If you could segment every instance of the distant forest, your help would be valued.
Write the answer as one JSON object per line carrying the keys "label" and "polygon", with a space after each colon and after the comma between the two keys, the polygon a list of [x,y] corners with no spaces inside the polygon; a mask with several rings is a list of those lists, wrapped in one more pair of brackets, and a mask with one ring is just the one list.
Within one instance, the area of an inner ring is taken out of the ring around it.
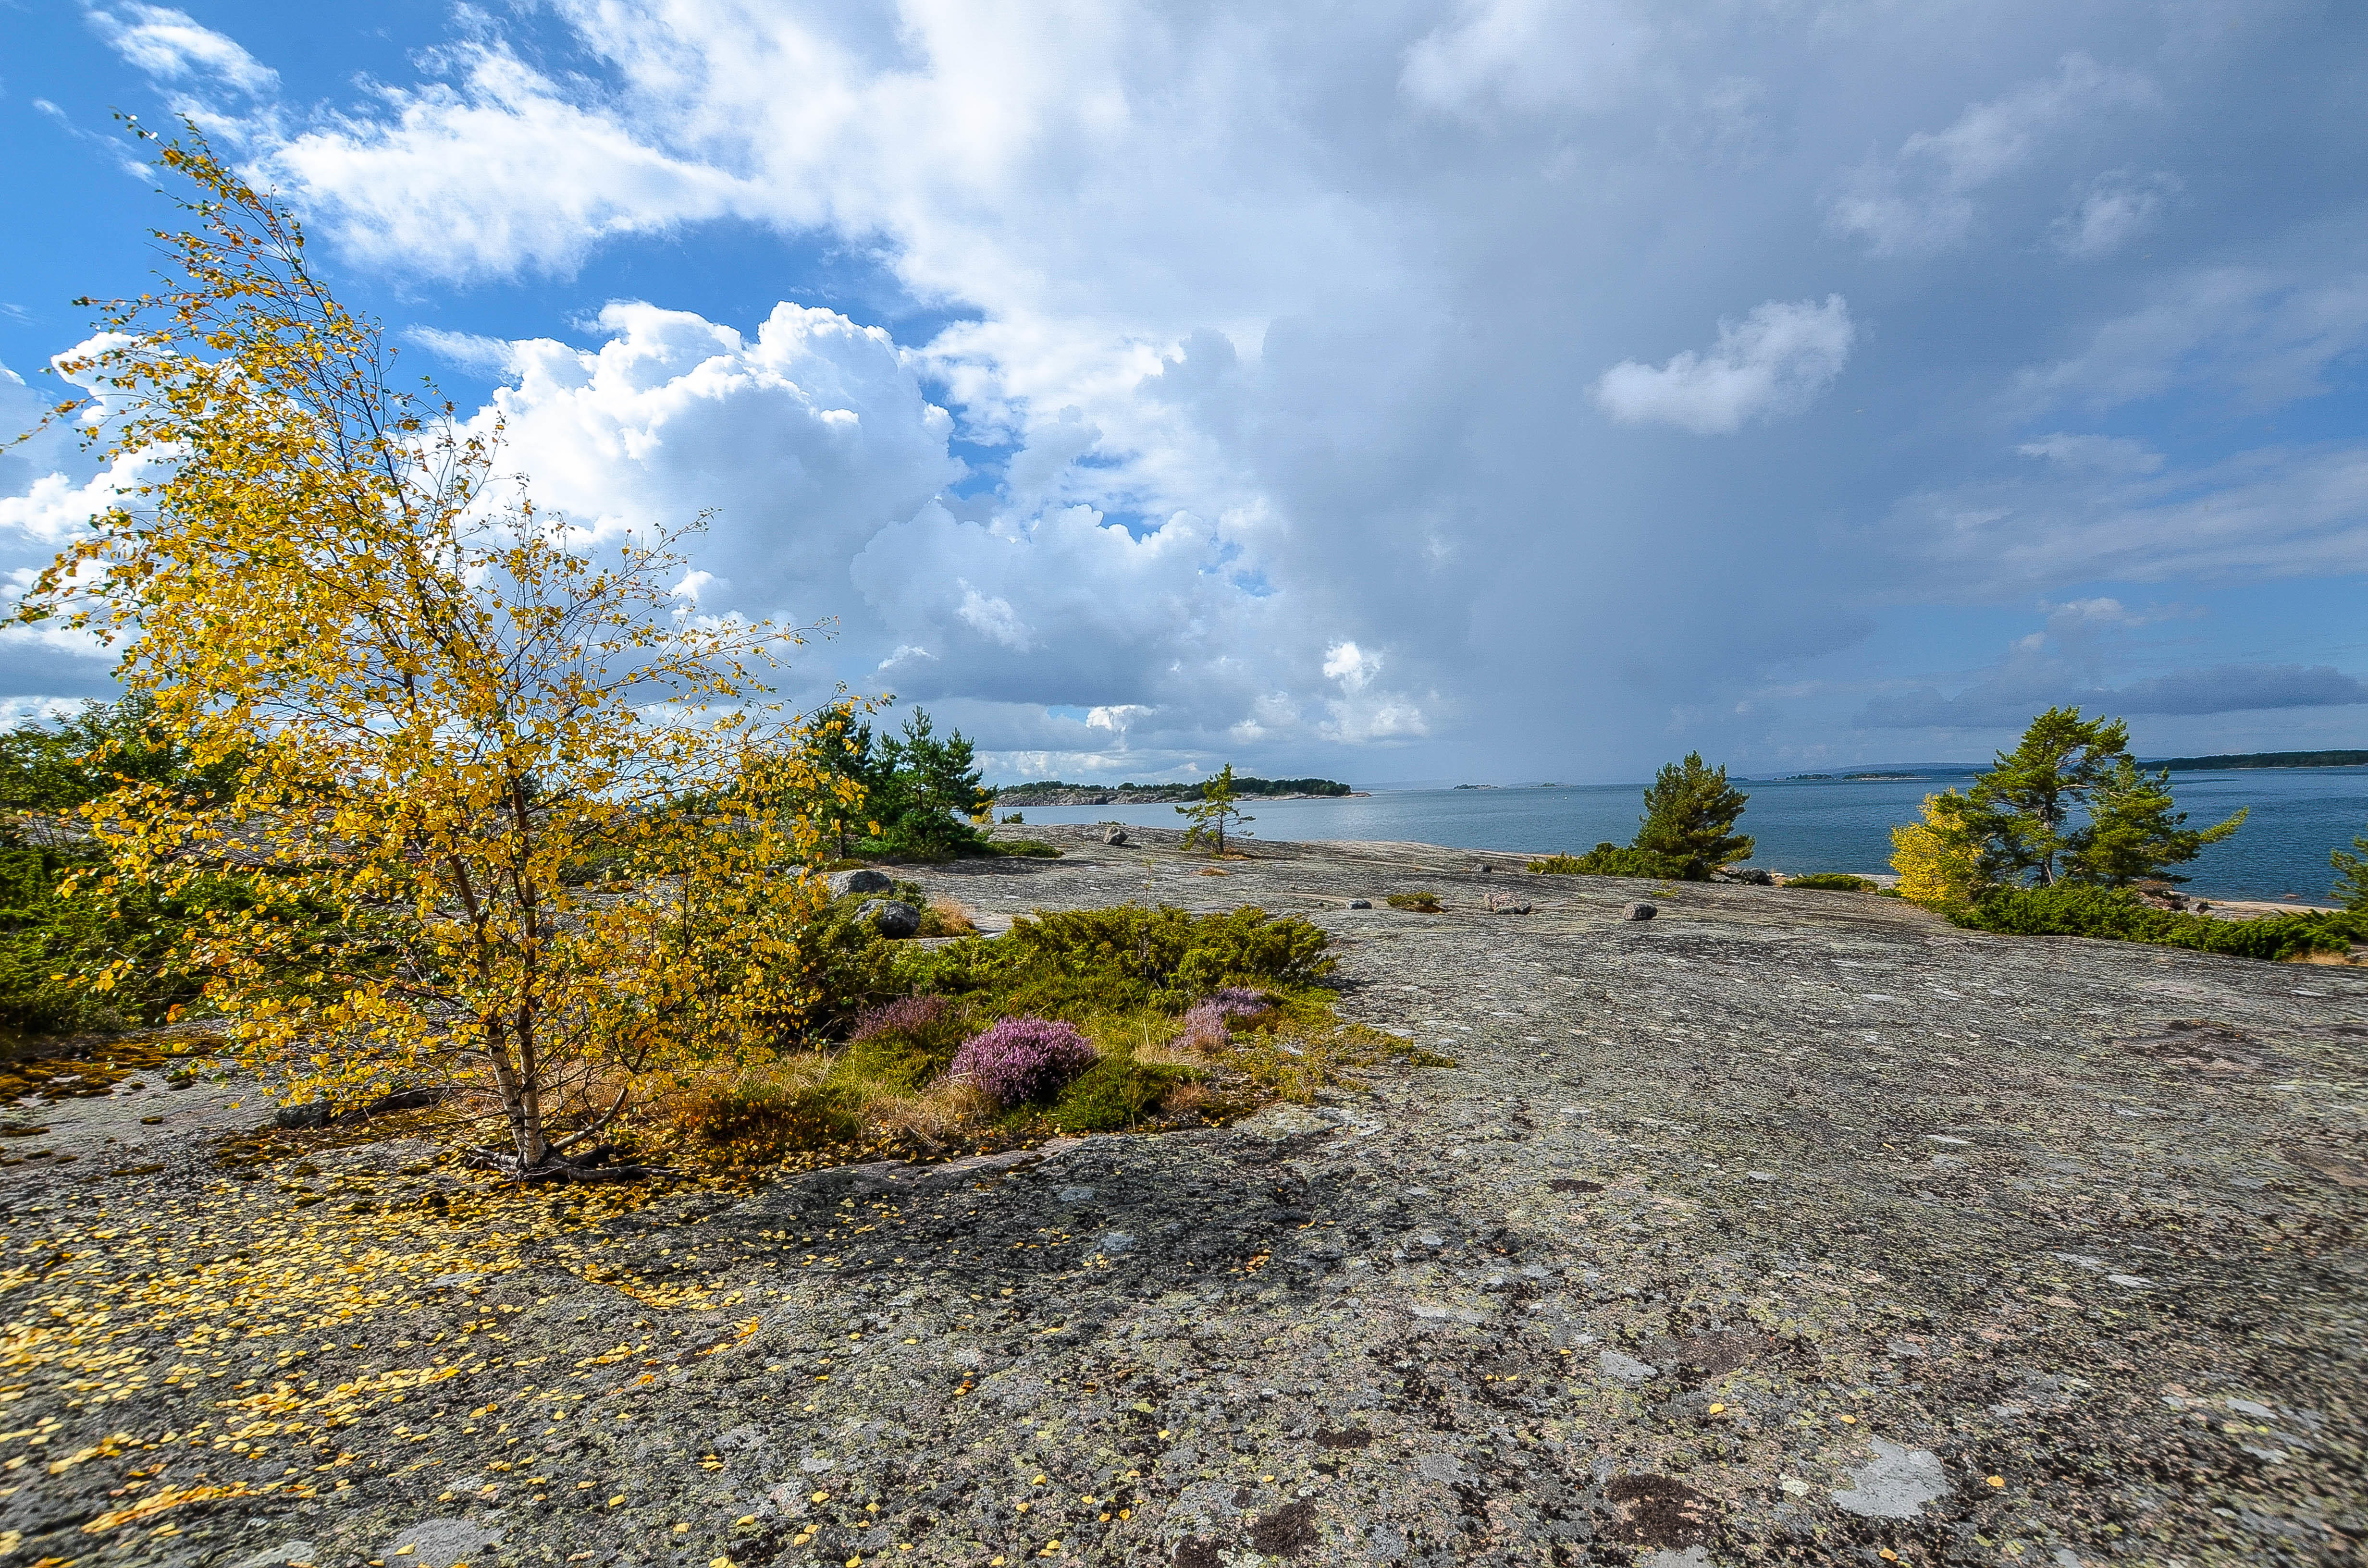
{"label": "distant forest", "polygon": [[[1201,798],[1202,783],[1137,784],[1130,782],[1115,785],[1072,784],[1055,780],[1033,782],[1001,788],[995,794],[998,804],[1059,803],[1057,797],[1080,793],[1135,797],[1139,801],[1188,801]],[[1352,792],[1349,784],[1323,778],[1268,779],[1236,776],[1233,781],[1236,793],[1243,796],[1346,796]]]}
{"label": "distant forest", "polygon": [[2147,766],[2175,770],[2226,770],[2368,766],[2368,750],[2330,750],[2237,754],[2166,759]]}

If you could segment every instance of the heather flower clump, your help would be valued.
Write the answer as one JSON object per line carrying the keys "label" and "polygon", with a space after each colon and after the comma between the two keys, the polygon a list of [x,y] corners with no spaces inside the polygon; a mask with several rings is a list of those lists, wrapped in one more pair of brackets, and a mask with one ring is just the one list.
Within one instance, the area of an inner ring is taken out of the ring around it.
{"label": "heather flower clump", "polygon": [[1007,1017],[962,1044],[949,1068],[950,1075],[970,1083],[1004,1107],[1011,1107],[1052,1095],[1096,1062],[1097,1052],[1082,1033],[1070,1024],[1037,1017]]}
{"label": "heather flower clump", "polygon": [[1228,1024],[1233,1018],[1258,1015],[1271,1006],[1271,998],[1259,991],[1240,987],[1224,987],[1191,1007],[1183,1015],[1181,1030],[1176,1043],[1186,1049],[1207,1051],[1223,1047],[1229,1038]]}
{"label": "heather flower clump", "polygon": [[903,997],[863,1012],[859,1017],[850,1040],[859,1042],[891,1033],[918,1034],[946,1020],[951,1006],[943,996],[924,994]]}

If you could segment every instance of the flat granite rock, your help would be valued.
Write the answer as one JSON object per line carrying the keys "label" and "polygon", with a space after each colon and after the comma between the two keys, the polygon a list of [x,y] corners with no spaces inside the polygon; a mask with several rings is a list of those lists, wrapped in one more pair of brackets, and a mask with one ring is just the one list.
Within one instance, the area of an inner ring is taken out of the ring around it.
{"label": "flat granite rock", "polygon": [[[985,915],[1142,901],[1305,915],[1335,934],[1344,1012],[1457,1064],[1374,1071],[1363,1086],[1191,1132],[1090,1138],[941,1166],[829,1170],[748,1194],[686,1192],[599,1229],[597,1278],[543,1248],[326,1333],[228,1345],[259,1376],[288,1350],[324,1389],[434,1373],[404,1404],[354,1394],[316,1482],[286,1446],[251,1462],[225,1439],[270,1421],[268,1381],[163,1389],[175,1347],[130,1337],[90,1379],[18,1356],[12,1427],[53,1421],[37,1454],[94,1458],[8,1471],[0,1524],[23,1561],[233,1564],[301,1540],[324,1567],[358,1568],[434,1524],[494,1564],[1093,1563],[1242,1568],[1248,1563],[2317,1563],[2355,1561],[2367,1528],[2361,1177],[2368,973],[2107,943],[1964,933],[1900,901],[1721,884],[1656,889],[1657,919],[1622,919],[1643,883],[1468,869],[1524,858],[1408,845],[1259,844],[1216,868],[1150,827],[1106,847],[1098,829],[1025,826],[1065,857],[952,862],[915,878]],[[106,1455],[108,1434],[188,1434],[165,1481],[224,1489],[129,1529],[88,1535],[154,1454]],[[11,1168],[12,1247],[39,1259],[43,1218],[82,1189]],[[181,1191],[144,1176],[103,1188],[113,1217]],[[732,1306],[700,1307],[599,1281],[664,1278]],[[1421,888],[1440,895],[1437,915],[1343,905]],[[562,1395],[570,1418],[547,1424],[518,1393],[527,1384]],[[39,1285],[0,1280],[29,1335]],[[1518,922],[1489,914],[1509,880],[1534,912]],[[498,1318],[502,1342],[453,1338]]]}

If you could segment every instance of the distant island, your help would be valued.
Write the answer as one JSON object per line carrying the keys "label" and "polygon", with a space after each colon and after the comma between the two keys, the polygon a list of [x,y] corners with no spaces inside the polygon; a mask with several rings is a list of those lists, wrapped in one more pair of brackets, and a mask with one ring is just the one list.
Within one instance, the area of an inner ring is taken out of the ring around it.
{"label": "distant island", "polygon": [[[1192,801],[1203,798],[1203,782],[1156,784],[1122,783],[1116,786],[1075,784],[1053,780],[1003,787],[995,793],[996,806],[1136,804]],[[1272,799],[1344,798],[1357,793],[1346,783],[1322,778],[1267,779],[1237,776],[1233,782],[1237,795]]]}
{"label": "distant island", "polygon": [[2237,754],[2174,758],[2150,763],[2146,766],[2173,770],[2227,770],[2368,766],[2368,750],[2330,750]]}
{"label": "distant island", "polygon": [[1927,776],[1921,773],[1895,771],[1867,771],[1848,773],[1840,776],[1822,773],[1813,773],[1790,776],[1782,781],[1854,781],[1917,779]]}

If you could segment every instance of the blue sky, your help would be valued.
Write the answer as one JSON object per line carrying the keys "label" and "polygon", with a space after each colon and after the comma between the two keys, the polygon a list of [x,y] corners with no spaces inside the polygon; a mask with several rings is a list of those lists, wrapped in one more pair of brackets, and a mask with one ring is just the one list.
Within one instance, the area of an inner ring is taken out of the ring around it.
{"label": "blue sky", "polygon": [[[541,500],[582,517],[648,522],[718,509],[700,559],[711,607],[837,626],[791,676],[793,689],[892,691],[976,735],[998,777],[1158,778],[1230,761],[1257,773],[1616,780],[1696,746],[1750,773],[1984,754],[2055,700],[2125,713],[2144,754],[2368,744],[2368,166],[2358,155],[2368,12],[2330,3],[1950,4],[1481,0],[1328,6],[673,4],[514,7],[18,4],[1,11],[0,177],[17,222],[0,268],[1,400],[12,425],[58,390],[41,368],[87,331],[70,298],[137,289],[164,206],[108,114],[186,115],[302,211],[333,279],[469,409],[498,410]],[[0,571],[35,567],[95,494],[74,454],[51,440],[0,457]],[[105,689],[105,663],[62,637],[0,642],[0,696],[19,710]]]}

